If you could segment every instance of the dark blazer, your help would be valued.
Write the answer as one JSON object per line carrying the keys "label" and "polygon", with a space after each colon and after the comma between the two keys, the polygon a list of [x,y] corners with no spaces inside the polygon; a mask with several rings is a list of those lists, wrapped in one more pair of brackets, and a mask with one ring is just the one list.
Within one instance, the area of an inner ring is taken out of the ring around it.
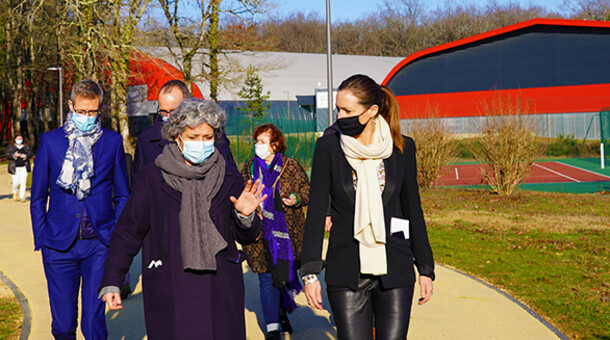
{"label": "dark blazer", "polygon": [[[355,192],[353,184],[352,169],[340,146],[339,133],[324,136],[318,139],[314,153],[308,214],[306,220],[300,271],[301,275],[319,273],[326,266],[326,281],[328,285],[357,289],[360,272],[359,255],[359,243],[353,236],[355,201]],[[386,231],[386,254],[388,274],[381,277],[383,287],[388,289],[412,285],[415,281],[414,260],[420,274],[434,278],[434,264],[423,215],[416,178],[415,144],[411,138],[405,137],[403,154],[395,146],[391,156],[384,161],[386,181],[382,196]],[[394,217],[410,220],[410,239],[393,237],[390,232],[390,220]],[[333,224],[330,234],[329,245],[325,264],[321,259],[325,220],[329,198],[331,207],[331,216]]]}
{"label": "dark blazer", "polygon": [[[138,136],[132,170],[132,176],[135,177],[142,168],[149,163],[153,163],[157,156],[161,154],[165,145],[169,143],[166,139],[162,137],[161,131],[163,124],[159,116],[158,116],[152,127],[144,131]],[[230,148],[230,142],[224,132],[223,132],[219,139],[214,143],[219,152],[230,164],[235,165],[235,163]]]}
{"label": "dark blazer", "polygon": [[218,230],[227,242],[228,246],[216,255],[217,271],[183,271],[181,254],[179,219],[181,194],[166,183],[159,169],[152,163],[143,168],[135,179],[132,193],[111,237],[100,288],[107,286],[120,287],[135,255],[142,249],[142,272],[144,309],[148,339],[245,339],[244,303],[244,283],[241,263],[246,255],[237,249],[234,241],[246,244],[255,240],[261,229],[261,220],[256,216],[251,227],[247,228],[240,224],[235,214],[233,205],[229,199],[231,195],[238,197],[244,187],[242,177],[235,167],[227,164],[225,178],[219,193],[212,200],[210,210],[211,218]]}
{"label": "dark blazer", "polygon": [[27,173],[31,171],[30,163],[30,159],[33,155],[32,149],[29,145],[25,144],[23,146],[20,150],[12,143],[7,146],[7,147],[5,152],[6,156],[9,161],[8,166],[8,171],[11,175],[16,173],[16,158],[14,157],[15,151],[26,155],[26,159],[24,161]]}
{"label": "dark blazer", "polygon": [[[78,231],[83,205],[85,205],[89,220],[96,234],[102,243],[108,244],[112,231],[129,195],[129,190],[122,136],[110,130],[102,129],[102,134],[93,147],[94,171],[95,175],[91,180],[91,194],[81,201],[71,192],[59,187],[56,181],[60,173],[69,143],[63,128],[59,128],[41,135],[40,145],[36,154],[32,179],[30,211],[36,251],[44,246],[61,251],[68,249],[76,238]],[[49,205],[47,210],[47,200]]]}

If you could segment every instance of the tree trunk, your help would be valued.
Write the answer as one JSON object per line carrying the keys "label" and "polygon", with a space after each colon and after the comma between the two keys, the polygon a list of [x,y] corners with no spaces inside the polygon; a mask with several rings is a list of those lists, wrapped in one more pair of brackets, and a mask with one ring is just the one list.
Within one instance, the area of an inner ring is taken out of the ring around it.
{"label": "tree trunk", "polygon": [[211,8],[212,7],[210,18],[210,25],[208,33],[209,54],[210,72],[210,82],[209,86],[210,92],[210,97],[213,101],[217,102],[219,82],[219,68],[218,64],[219,46],[219,32],[218,28],[219,22],[219,5],[222,0],[212,0]]}

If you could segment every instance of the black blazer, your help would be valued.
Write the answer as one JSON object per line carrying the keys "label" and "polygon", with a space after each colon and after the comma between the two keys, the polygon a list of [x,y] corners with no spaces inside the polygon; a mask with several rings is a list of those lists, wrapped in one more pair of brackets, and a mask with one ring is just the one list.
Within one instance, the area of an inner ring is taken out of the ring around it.
{"label": "black blazer", "polygon": [[[319,273],[326,266],[326,281],[328,285],[357,289],[360,272],[359,255],[359,242],[353,238],[353,231],[355,204],[355,192],[353,184],[352,170],[340,146],[339,134],[335,133],[319,138],[314,152],[308,213],[306,218],[300,275]],[[411,138],[404,136],[404,154],[395,147],[391,156],[384,161],[386,181],[382,195],[386,233],[386,242],[387,274],[381,277],[383,287],[387,289],[410,286],[415,282],[414,262],[420,274],[434,278],[434,263],[421,206],[416,176],[415,144]],[[394,217],[410,220],[410,238],[406,239],[392,236],[390,232],[390,220]],[[330,198],[332,224],[329,245],[325,264],[321,259],[325,219]]]}

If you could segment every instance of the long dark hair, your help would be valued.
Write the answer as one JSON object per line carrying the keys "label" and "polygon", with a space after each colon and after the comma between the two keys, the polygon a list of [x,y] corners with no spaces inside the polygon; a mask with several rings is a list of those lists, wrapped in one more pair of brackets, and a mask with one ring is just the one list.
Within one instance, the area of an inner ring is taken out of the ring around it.
{"label": "long dark hair", "polygon": [[379,108],[379,113],[386,121],[390,127],[393,142],[402,154],[404,141],[400,129],[400,112],[398,104],[394,95],[390,89],[384,86],[379,85],[372,79],[365,75],[357,74],[348,78],[341,83],[338,90],[349,90],[352,94],[358,98],[361,105],[368,107],[376,104]]}

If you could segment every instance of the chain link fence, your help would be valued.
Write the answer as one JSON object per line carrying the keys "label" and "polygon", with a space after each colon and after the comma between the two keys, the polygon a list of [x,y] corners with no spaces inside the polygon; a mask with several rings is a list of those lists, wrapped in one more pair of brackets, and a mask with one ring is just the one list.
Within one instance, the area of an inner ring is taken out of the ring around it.
{"label": "chain link fence", "polygon": [[279,105],[272,106],[265,117],[250,117],[233,112],[228,111],[228,115],[226,125],[226,134],[231,143],[231,151],[240,170],[243,164],[254,156],[254,142],[252,139],[252,133],[257,126],[268,123],[272,123],[278,127],[283,133],[287,147],[286,155],[298,161],[301,166],[307,170],[311,169],[312,158],[316,140],[320,136],[316,132],[316,122],[312,113],[296,105],[289,105],[283,104],[287,107],[282,107]]}

